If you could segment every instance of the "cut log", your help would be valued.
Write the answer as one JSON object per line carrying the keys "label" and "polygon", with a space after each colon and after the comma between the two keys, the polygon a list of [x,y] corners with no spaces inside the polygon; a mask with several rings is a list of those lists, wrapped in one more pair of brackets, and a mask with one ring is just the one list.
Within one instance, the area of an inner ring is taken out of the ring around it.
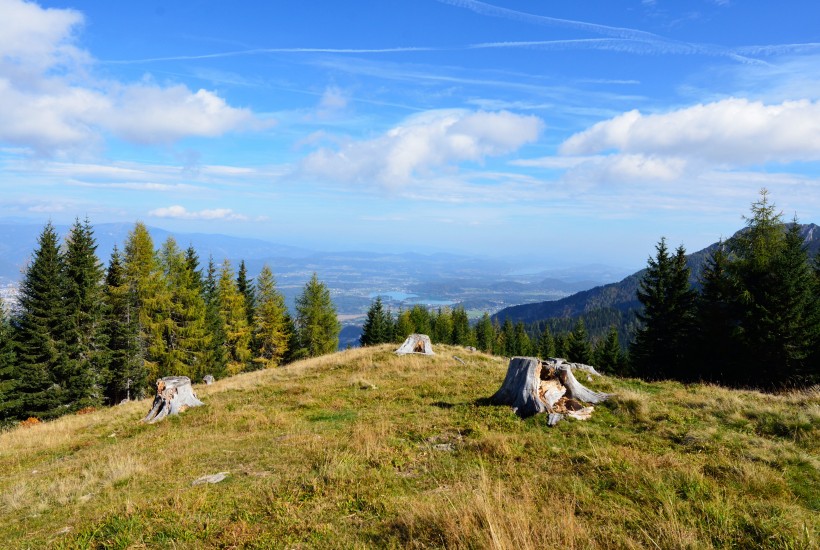
{"label": "cut log", "polygon": [[414,353],[415,354],[434,355],[432,348],[431,340],[428,335],[420,334],[411,334],[400,347],[394,352],[398,355],[402,355]]}
{"label": "cut log", "polygon": [[540,413],[549,413],[549,425],[553,425],[566,416],[578,419],[587,419],[594,409],[583,403],[598,403],[608,398],[608,394],[592,391],[585,387],[574,377],[571,367],[566,364],[542,362],[533,357],[514,357],[510,361],[506,375],[501,387],[490,399],[493,404],[511,406],[516,414],[522,417],[527,417]]}
{"label": "cut log", "polygon": [[174,415],[189,408],[204,405],[196,396],[193,390],[190,378],[183,376],[163,377],[157,380],[157,394],[152,405],[152,408],[142,422],[154,423],[170,415]]}

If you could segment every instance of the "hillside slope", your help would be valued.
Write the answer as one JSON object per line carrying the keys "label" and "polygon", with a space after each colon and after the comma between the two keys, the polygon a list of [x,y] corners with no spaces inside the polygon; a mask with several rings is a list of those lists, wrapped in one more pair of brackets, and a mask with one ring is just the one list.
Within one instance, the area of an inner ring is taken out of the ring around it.
{"label": "hillside slope", "polygon": [[[506,308],[496,313],[493,317],[502,323],[508,318],[514,323],[521,321],[527,324],[537,321],[555,317],[574,317],[595,310],[610,308],[623,312],[640,307],[636,295],[639,282],[645,273],[645,269],[626,277],[618,282],[595,287],[558,300],[519,305]],[[691,270],[691,281],[696,284],[705,262],[719,243],[715,243],[699,251],[687,255],[687,263]],[[820,251],[820,227],[814,224],[806,224],[801,227],[801,235],[804,239],[811,259]]]}
{"label": "hillside slope", "polygon": [[[820,393],[776,396],[673,383],[650,384],[602,377],[587,384],[619,395],[584,422],[567,421],[548,429],[543,415],[521,421],[507,408],[487,405],[487,399],[502,383],[508,361],[452,347],[436,346],[436,357],[394,356],[388,346],[347,351],[282,368],[245,374],[196,389],[205,405],[152,426],[138,423],[150,406],[147,400],[0,434],[0,548],[248,547],[275,548],[453,547],[457,548],[816,547],[820,538]],[[191,486],[198,477],[227,471],[222,483]]]}

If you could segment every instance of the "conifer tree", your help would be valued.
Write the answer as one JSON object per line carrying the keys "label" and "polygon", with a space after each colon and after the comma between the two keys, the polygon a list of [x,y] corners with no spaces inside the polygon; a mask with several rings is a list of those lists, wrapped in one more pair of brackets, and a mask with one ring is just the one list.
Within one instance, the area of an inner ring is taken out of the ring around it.
{"label": "conifer tree", "polygon": [[376,297],[368,310],[366,318],[360,339],[361,346],[372,346],[393,341],[394,326],[392,320],[392,316],[384,307],[380,297]]}
{"label": "conifer tree", "polygon": [[434,342],[444,344],[451,344],[453,329],[452,315],[449,307],[438,308],[438,312],[431,315],[431,321],[432,329],[431,340]]}
{"label": "conifer tree", "polygon": [[468,346],[474,344],[470,328],[469,317],[463,305],[459,305],[452,311],[452,322],[453,326],[451,342],[455,345],[464,346]]}
{"label": "conifer tree", "polygon": [[[253,328],[255,320],[255,311],[256,305],[255,286],[252,278],[248,278],[247,273],[247,269],[243,258],[240,262],[237,277],[237,289],[243,295],[247,319],[248,326]],[[252,331],[249,347],[253,355],[258,355],[258,347],[254,339],[254,335]]]}
{"label": "conifer tree", "polygon": [[622,356],[618,336],[617,328],[613,324],[610,328],[605,338],[601,340],[596,347],[594,354],[595,367],[604,373],[613,374],[624,374],[621,372],[622,360]]}
{"label": "conifer tree", "polygon": [[119,403],[124,399],[141,398],[148,381],[139,340],[139,322],[134,300],[134,294],[130,292],[129,286],[125,273],[122,257],[116,245],[110,259],[106,276],[104,293],[105,311],[103,322],[103,329],[107,346],[106,368],[103,375],[103,393],[107,403],[113,405]]}
{"label": "conifer tree", "polygon": [[638,317],[642,325],[630,350],[630,355],[637,373],[641,376],[652,379],[681,377],[687,374],[687,363],[690,341],[694,320],[694,304],[695,294],[689,282],[689,270],[686,264],[685,251],[681,245],[674,256],[669,254],[663,237],[656,247],[656,258],[649,258],[647,270],[640,282],[637,296],[643,307]]}
{"label": "conifer tree", "polygon": [[552,335],[548,324],[544,323],[544,328],[538,340],[538,355],[543,359],[552,357],[556,357],[556,353],[555,340]]}
{"label": "conifer tree", "polygon": [[500,332],[500,341],[503,355],[507,357],[512,357],[517,355],[518,347],[515,336],[515,328],[510,318],[508,317],[505,319]]}
{"label": "conifer tree", "polygon": [[24,418],[32,416],[42,419],[53,418],[69,411],[69,392],[68,384],[71,372],[66,351],[66,336],[69,329],[64,296],[66,287],[63,258],[58,246],[58,237],[50,221],[38,238],[38,246],[24,275],[19,294],[19,310],[16,321],[16,332],[18,371],[17,391],[20,399],[19,415]]}
{"label": "conifer tree", "polygon": [[481,351],[488,353],[493,353],[493,344],[495,337],[495,333],[491,319],[488,313],[485,311],[475,328],[476,336],[476,347]]}
{"label": "conifer tree", "polygon": [[66,250],[64,258],[65,278],[65,300],[67,328],[65,339],[69,373],[66,373],[69,408],[74,410],[89,406],[96,406],[102,403],[101,375],[103,371],[106,345],[102,328],[103,306],[103,267],[96,255],[97,246],[90,223],[87,219],[82,223],[77,219],[66,237]]}
{"label": "conifer tree", "polygon": [[312,277],[306,284],[301,295],[296,299],[296,317],[295,321],[299,336],[300,347],[304,349],[308,357],[314,357],[336,351],[338,347],[340,327],[337,319],[336,310],[331,298],[329,288],[318,280],[315,272]]}
{"label": "conifer tree", "polygon": [[417,331],[416,330],[411,317],[411,313],[408,309],[403,311],[400,311],[397,317],[394,332],[394,342],[401,343],[411,334]]}
{"label": "conifer tree", "polygon": [[236,374],[247,369],[251,356],[250,348],[251,330],[247,323],[247,317],[243,294],[238,290],[231,265],[229,260],[225,259],[222,266],[218,283],[218,297],[219,309],[224,329],[228,362],[227,368],[230,374]]}
{"label": "conifer tree", "polygon": [[432,326],[430,313],[426,308],[419,304],[415,304],[410,311],[410,319],[413,325],[413,332],[421,334],[426,334],[432,336]]}
{"label": "conifer tree", "polygon": [[523,322],[520,321],[515,324],[514,331],[514,355],[521,356],[530,356],[532,351],[531,341],[527,333]]}
{"label": "conifer tree", "polygon": [[203,293],[206,307],[205,316],[206,329],[210,339],[206,354],[205,362],[208,373],[218,379],[228,375],[228,363],[227,340],[224,324],[220,310],[218,286],[217,281],[217,269],[212,256],[209,259],[206,277],[203,283]]}
{"label": "conifer tree", "polygon": [[566,343],[567,359],[572,362],[587,364],[592,363],[592,352],[586,327],[582,318],[579,318],[574,327],[567,337]]}
{"label": "conifer tree", "polygon": [[17,378],[16,359],[14,351],[14,343],[12,337],[12,328],[2,300],[0,298],[0,430],[8,420],[16,417],[19,404],[17,389]]}
{"label": "conifer tree", "polygon": [[259,354],[258,361],[265,367],[274,367],[280,365],[287,355],[289,341],[291,336],[288,331],[288,314],[283,295],[277,291],[274,276],[269,267],[265,265],[256,279],[255,296],[257,300],[254,319],[254,340],[258,343]]}
{"label": "conifer tree", "polygon": [[198,254],[192,244],[185,250],[185,261],[188,269],[192,277],[192,285],[197,288],[204,299],[204,281],[200,267],[200,263]]}

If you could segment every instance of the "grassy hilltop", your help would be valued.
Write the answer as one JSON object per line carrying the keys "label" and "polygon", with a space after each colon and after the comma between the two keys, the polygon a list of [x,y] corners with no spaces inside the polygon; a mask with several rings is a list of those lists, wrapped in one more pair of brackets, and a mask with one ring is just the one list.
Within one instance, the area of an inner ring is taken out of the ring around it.
{"label": "grassy hilltop", "polygon": [[[706,386],[640,382],[603,377],[584,383],[593,388],[618,394],[585,422],[565,421],[549,429],[543,415],[520,421],[508,408],[485,404],[503,380],[508,361],[454,347],[436,346],[437,357],[394,356],[388,346],[351,350],[276,369],[245,374],[196,388],[205,405],[151,426],[138,423],[150,406],[146,400],[0,434],[0,548],[209,548],[213,547],[290,548],[442,547],[465,548],[696,548],[729,547],[808,548],[820,546],[820,394],[817,390],[778,396]],[[222,483],[191,486],[195,478],[228,471]]]}

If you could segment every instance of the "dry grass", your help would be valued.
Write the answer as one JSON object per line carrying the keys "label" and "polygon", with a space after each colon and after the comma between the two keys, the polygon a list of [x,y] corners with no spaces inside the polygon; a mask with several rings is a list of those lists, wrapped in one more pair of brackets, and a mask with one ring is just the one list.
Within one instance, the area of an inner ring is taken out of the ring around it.
{"label": "dry grass", "polygon": [[[439,345],[436,357],[395,357],[388,346],[345,351],[278,369],[251,372],[195,389],[206,405],[150,426],[138,422],[150,407],[147,400],[0,434],[0,547],[7,548],[207,548],[327,548],[702,548],[725,547],[812,548],[820,542],[820,393],[815,390],[774,396],[701,385],[653,384],[608,378],[595,379],[593,387],[618,394],[585,422],[568,421],[548,429],[542,416],[522,421],[505,408],[485,403],[504,378],[506,360]],[[229,471],[228,478],[217,485],[191,486],[199,476]]]}

